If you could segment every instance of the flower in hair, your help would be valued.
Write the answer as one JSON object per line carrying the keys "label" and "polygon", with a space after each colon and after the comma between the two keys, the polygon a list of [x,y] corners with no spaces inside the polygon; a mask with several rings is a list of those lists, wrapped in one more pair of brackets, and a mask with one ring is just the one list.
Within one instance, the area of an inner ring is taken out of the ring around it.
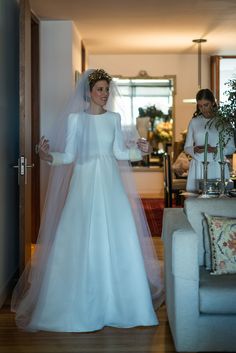
{"label": "flower in hair", "polygon": [[108,82],[109,83],[112,79],[112,77],[106,72],[102,69],[96,69],[88,76],[88,80],[89,80],[90,87],[93,87],[96,82],[102,80],[104,80]]}

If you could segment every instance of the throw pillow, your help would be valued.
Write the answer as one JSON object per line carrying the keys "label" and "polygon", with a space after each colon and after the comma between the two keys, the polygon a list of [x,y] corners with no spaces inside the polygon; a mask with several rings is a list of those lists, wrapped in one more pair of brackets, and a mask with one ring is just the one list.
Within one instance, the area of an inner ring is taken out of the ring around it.
{"label": "throw pillow", "polygon": [[217,216],[213,216],[206,214],[205,215],[208,223],[210,239],[211,254],[212,266],[211,274],[219,275],[224,274],[228,274],[236,273],[236,218],[232,218]]}

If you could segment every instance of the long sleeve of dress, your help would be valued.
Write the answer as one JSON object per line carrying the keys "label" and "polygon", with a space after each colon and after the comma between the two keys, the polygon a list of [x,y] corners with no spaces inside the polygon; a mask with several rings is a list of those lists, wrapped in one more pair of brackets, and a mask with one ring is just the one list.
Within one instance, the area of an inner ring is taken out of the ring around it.
{"label": "long sleeve of dress", "polygon": [[124,144],[123,136],[121,128],[121,119],[119,114],[118,114],[116,119],[115,120],[115,136],[113,146],[113,152],[117,160],[126,160],[137,161],[142,160],[142,154],[140,150],[137,147],[127,148]]}
{"label": "long sleeve of dress", "polygon": [[65,151],[61,153],[62,152],[50,152],[50,153],[53,158],[51,165],[54,166],[73,163],[72,162],[74,161],[76,154],[77,145],[76,141],[77,129],[77,117],[79,117],[75,114],[71,114],[68,118],[67,132],[66,137],[66,144]]}
{"label": "long sleeve of dress", "polygon": [[186,139],[184,149],[184,151],[192,157],[196,159],[198,159],[196,154],[194,152],[195,141],[194,140],[194,131],[193,126],[190,121],[190,125],[189,123]]}

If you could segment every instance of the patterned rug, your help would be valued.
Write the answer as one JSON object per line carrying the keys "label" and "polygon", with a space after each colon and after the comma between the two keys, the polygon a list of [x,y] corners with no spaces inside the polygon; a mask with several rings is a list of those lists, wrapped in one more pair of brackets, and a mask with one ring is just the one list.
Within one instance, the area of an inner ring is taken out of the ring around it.
{"label": "patterned rug", "polygon": [[161,236],[162,228],[162,221],[164,205],[164,199],[160,199],[154,198],[155,199],[147,198],[142,198],[142,202],[145,212],[149,226],[152,236]]}

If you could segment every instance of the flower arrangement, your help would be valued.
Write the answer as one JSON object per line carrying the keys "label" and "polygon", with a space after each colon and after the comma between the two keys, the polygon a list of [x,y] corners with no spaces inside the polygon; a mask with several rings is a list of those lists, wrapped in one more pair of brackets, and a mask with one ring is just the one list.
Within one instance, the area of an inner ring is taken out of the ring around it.
{"label": "flower arrangement", "polygon": [[173,121],[172,120],[165,122],[161,122],[156,125],[154,132],[154,134],[158,142],[170,142],[172,141],[173,131]]}
{"label": "flower arrangement", "polygon": [[161,110],[157,109],[155,105],[144,108],[139,108],[139,118],[145,117],[149,117],[150,120],[148,132],[148,139],[153,148],[154,154],[156,153],[160,154],[164,152],[165,149],[164,145],[167,143],[172,142],[172,137],[173,121],[171,117],[172,115],[171,108],[168,113],[169,114],[164,114]]}
{"label": "flower arrangement", "polygon": [[157,117],[159,118],[163,118],[164,116],[164,115],[162,111],[157,109],[155,105],[153,105],[145,108],[141,108],[141,107],[137,110],[139,110],[139,117],[150,117],[151,127],[152,132],[154,128],[154,124]]}

